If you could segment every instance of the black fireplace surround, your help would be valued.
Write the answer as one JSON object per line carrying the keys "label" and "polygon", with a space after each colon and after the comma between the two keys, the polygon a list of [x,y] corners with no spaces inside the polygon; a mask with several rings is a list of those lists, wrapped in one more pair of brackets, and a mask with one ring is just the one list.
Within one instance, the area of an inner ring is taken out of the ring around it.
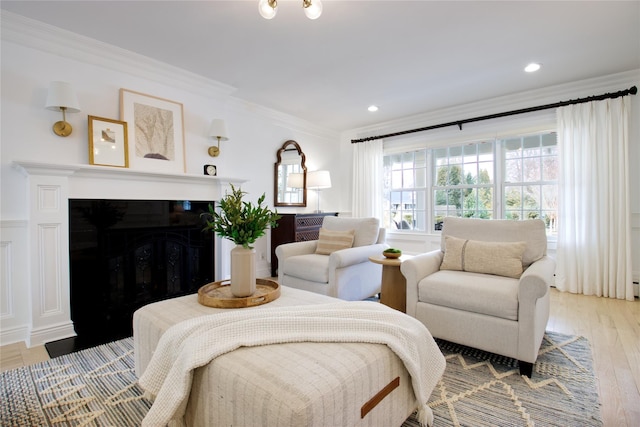
{"label": "black fireplace surround", "polygon": [[202,286],[214,280],[214,235],[210,232],[203,232],[204,220],[200,214],[208,212],[208,206],[212,201],[120,200],[70,199],[69,204],[71,318],[77,334],[76,346],[84,347],[108,342],[132,335],[132,316],[135,310],[149,303],[196,292]]}

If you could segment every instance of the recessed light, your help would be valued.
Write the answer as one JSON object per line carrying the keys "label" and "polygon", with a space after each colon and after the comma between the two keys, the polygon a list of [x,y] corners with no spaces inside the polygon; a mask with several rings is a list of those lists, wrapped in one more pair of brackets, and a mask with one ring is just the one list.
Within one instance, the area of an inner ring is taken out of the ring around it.
{"label": "recessed light", "polygon": [[537,71],[541,68],[541,65],[538,63],[529,63],[524,69],[524,71],[531,73]]}
{"label": "recessed light", "polygon": [[370,112],[374,112],[378,111],[378,107],[376,105],[372,105],[368,107],[368,111]]}

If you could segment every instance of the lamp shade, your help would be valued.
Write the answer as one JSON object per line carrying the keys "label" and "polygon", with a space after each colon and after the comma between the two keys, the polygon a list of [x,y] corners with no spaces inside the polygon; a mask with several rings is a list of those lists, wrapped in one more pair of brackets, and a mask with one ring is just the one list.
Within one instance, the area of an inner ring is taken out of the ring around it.
{"label": "lamp shade", "polygon": [[225,121],[222,119],[213,119],[210,126],[209,132],[209,136],[220,140],[221,141],[226,141],[229,139]]}
{"label": "lamp shade", "polygon": [[329,171],[325,171],[321,170],[322,171],[318,171],[308,172],[307,187],[311,189],[320,189],[331,188],[331,180]]}
{"label": "lamp shade", "polygon": [[292,188],[303,188],[304,174],[302,173],[290,173],[287,177],[287,184],[286,182],[287,187]]}
{"label": "lamp shade", "polygon": [[67,112],[79,112],[80,110],[78,101],[74,91],[70,84],[70,83],[59,81],[51,81],[49,88],[45,108],[56,111],[60,111],[61,107],[65,107]]}

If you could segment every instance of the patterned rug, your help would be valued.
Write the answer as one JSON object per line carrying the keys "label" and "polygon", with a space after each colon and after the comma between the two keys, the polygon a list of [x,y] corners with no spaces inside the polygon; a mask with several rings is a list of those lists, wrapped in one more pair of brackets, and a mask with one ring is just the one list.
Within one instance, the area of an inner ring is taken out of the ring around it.
{"label": "patterned rug", "polygon": [[[586,338],[546,333],[532,379],[520,376],[515,360],[443,341],[437,341],[447,360],[447,367],[443,378],[432,394],[430,403],[435,415],[435,426],[601,426],[598,395],[593,373],[590,347]],[[49,361],[1,373],[0,392],[0,426],[139,426],[151,403],[142,397],[142,390],[137,386],[134,371],[132,338],[122,340],[56,358]],[[411,416],[402,427],[418,427],[418,422]]]}

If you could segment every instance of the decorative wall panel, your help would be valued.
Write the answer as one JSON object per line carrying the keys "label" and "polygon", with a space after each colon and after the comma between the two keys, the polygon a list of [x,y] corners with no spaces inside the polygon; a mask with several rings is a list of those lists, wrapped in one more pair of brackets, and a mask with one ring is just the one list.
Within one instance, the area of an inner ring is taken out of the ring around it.
{"label": "decorative wall panel", "polygon": [[63,313],[63,309],[61,305],[61,290],[63,285],[61,282],[61,256],[60,251],[63,246],[61,241],[60,228],[60,224],[38,224],[39,271],[40,293],[40,316],[49,316]]}
{"label": "decorative wall panel", "polygon": [[13,316],[13,307],[12,288],[13,284],[12,277],[12,242],[6,241],[1,241],[0,244],[0,318],[4,319]]}

